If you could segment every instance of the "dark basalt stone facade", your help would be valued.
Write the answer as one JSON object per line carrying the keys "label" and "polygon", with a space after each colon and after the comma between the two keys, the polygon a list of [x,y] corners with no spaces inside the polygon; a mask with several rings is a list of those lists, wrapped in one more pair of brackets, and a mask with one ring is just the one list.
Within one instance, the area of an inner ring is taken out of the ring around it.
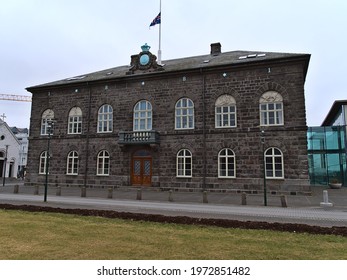
{"label": "dark basalt stone facade", "polygon": [[[28,162],[26,184],[43,184],[45,180],[45,153],[50,136],[50,155],[48,181],[50,186],[96,186],[101,187],[142,186],[168,188],[192,188],[250,190],[262,190],[264,178],[264,161],[267,169],[267,185],[269,190],[284,190],[295,191],[309,188],[307,156],[306,121],[304,87],[310,56],[306,54],[267,53],[240,51],[221,53],[220,44],[211,44],[211,54],[206,55],[165,61],[159,66],[148,49],[132,57],[130,66],[122,66],[46,84],[27,88],[32,94],[32,105]],[[109,127],[104,131],[98,131],[103,112],[100,108],[109,104],[112,112],[107,111]],[[72,108],[79,108],[79,129],[73,132],[69,131]],[[54,118],[55,123],[52,136],[42,132],[45,119]],[[137,107],[141,110],[137,113],[147,115],[142,120],[146,126],[143,130],[135,125]],[[234,111],[222,111],[224,122],[217,123],[217,107],[232,107]],[[136,104],[141,102],[147,106],[143,112]],[[224,125],[229,117],[234,119],[228,125]],[[228,151],[227,162],[222,151]],[[262,114],[268,119],[262,122]],[[145,53],[148,57],[140,58]]]}

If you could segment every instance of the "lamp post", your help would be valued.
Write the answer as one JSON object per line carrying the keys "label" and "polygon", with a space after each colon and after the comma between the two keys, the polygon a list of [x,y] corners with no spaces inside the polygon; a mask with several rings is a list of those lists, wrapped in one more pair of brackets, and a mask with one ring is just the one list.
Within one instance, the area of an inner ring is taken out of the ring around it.
{"label": "lamp post", "polygon": [[264,206],[267,206],[267,195],[266,178],[266,165],[265,148],[265,131],[263,130],[262,129],[260,138],[261,140],[262,145],[262,149],[263,167],[263,180],[264,202]]}
{"label": "lamp post", "polygon": [[44,197],[44,202],[47,202],[48,181],[49,166],[50,154],[50,144],[51,134],[53,130],[54,122],[53,120],[47,120],[48,141],[47,145],[46,160],[45,178],[45,182]]}
{"label": "lamp post", "polygon": [[8,153],[8,149],[9,145],[6,145],[6,150],[4,162],[3,177],[3,186],[5,186],[6,172],[7,161]]}

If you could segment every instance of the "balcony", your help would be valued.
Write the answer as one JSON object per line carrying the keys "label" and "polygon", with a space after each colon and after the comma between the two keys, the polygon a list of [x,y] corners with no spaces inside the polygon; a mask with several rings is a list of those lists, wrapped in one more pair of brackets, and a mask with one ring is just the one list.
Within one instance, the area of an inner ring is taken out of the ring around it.
{"label": "balcony", "polygon": [[124,145],[153,144],[159,144],[160,142],[160,136],[158,132],[153,130],[151,131],[136,131],[126,132],[120,131],[119,134],[119,138],[118,143]]}

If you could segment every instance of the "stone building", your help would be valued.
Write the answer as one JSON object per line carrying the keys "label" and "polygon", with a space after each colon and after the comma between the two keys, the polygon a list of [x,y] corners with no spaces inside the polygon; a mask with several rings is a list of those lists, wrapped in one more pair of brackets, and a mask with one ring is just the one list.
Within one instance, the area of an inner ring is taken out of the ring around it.
{"label": "stone building", "polygon": [[[32,94],[32,104],[27,184],[40,184],[44,183],[47,160],[48,137],[50,138],[49,183],[54,185],[118,187],[123,186],[144,186],[166,188],[237,189],[262,190],[264,178],[264,164],[267,185],[270,190],[298,190],[308,187],[306,120],[304,86],[310,58],[310,54],[297,54],[241,51],[222,52],[220,43],[213,43],[210,52],[206,55],[168,60],[159,65],[146,43],[139,53],[132,56],[128,66],[122,66],[27,88]],[[54,120],[54,128],[51,134],[48,130],[49,120]]]}

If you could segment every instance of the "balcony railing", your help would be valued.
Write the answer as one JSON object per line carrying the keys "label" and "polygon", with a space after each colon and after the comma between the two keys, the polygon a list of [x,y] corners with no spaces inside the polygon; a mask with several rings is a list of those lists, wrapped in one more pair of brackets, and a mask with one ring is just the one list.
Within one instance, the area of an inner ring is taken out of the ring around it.
{"label": "balcony railing", "polygon": [[136,144],[159,144],[160,141],[159,132],[151,130],[153,131],[136,131],[126,132],[120,131],[119,134],[119,138],[118,143],[121,144],[129,144],[127,145]]}

